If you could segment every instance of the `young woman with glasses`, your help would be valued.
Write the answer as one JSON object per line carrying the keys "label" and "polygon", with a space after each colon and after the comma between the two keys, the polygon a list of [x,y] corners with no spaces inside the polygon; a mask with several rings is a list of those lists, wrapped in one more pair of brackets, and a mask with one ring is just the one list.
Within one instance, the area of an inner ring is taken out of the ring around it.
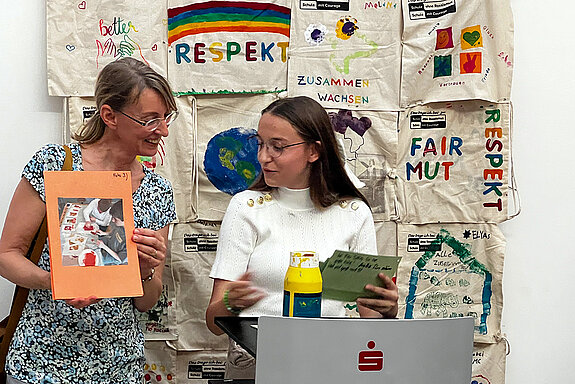
{"label": "young woman with glasses", "polygon": [[[206,314],[207,327],[215,334],[223,334],[222,330],[214,324],[214,317],[236,315],[245,316],[282,315],[284,278],[289,264],[290,251],[316,251],[323,262],[337,249],[370,254],[377,254],[375,230],[372,215],[365,197],[360,193],[346,174],[329,117],[321,105],[307,97],[295,97],[277,100],[263,110],[255,138],[259,147],[258,158],[263,172],[250,189],[235,195],[230,202],[221,226],[216,259],[210,275],[214,280],[212,295]],[[380,273],[381,287],[367,285],[366,290],[376,293],[379,297],[375,299],[361,298],[357,300],[357,309],[361,317],[394,318],[397,314],[398,289],[390,278]],[[249,378],[254,376],[255,361],[231,341],[226,373],[229,378]],[[345,302],[323,299],[322,304],[322,316],[346,316]]]}
{"label": "young woman with glasses", "polygon": [[30,289],[27,302],[13,338],[6,365],[9,383],[133,383],[142,382],[144,357],[144,338],[133,310],[146,311],[154,306],[162,291],[162,273],[166,252],[168,225],[176,216],[171,185],[167,180],[143,167],[136,159],[137,155],[152,156],[156,154],[160,140],[168,135],[168,127],[177,116],[175,101],[167,81],[147,65],[132,58],[124,58],[106,65],[98,75],[95,92],[97,112],[73,138],[77,141],[70,145],[74,171],[131,171],[135,228],[134,234],[128,234],[137,245],[144,295],[136,298],[97,299],[92,297],[53,301],[51,295],[49,248],[45,246],[37,267],[26,259],[26,252],[46,212],[43,170],[61,170],[65,157],[65,149],[59,145],[46,145],[37,152],[25,167],[8,211],[0,243],[0,274],[16,284]]}

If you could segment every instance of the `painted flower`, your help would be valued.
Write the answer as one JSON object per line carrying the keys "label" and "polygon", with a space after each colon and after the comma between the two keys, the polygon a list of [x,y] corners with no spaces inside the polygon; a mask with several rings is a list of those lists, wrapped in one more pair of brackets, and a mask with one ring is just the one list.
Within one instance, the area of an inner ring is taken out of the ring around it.
{"label": "painted flower", "polygon": [[327,30],[327,27],[321,24],[310,24],[307,28],[304,34],[305,35],[305,39],[310,45],[314,46],[318,46],[324,41]]}
{"label": "painted flower", "polygon": [[335,29],[337,37],[343,40],[348,40],[354,33],[359,27],[357,25],[357,21],[355,18],[348,16],[339,19],[336,25],[336,29]]}

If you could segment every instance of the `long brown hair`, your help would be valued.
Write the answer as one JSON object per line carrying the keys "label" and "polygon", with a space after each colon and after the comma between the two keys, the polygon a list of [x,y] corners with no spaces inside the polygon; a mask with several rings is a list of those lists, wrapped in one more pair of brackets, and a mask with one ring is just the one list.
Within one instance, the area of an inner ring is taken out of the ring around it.
{"label": "long brown hair", "polygon": [[171,89],[166,79],[144,63],[130,57],[125,57],[106,65],[98,75],[95,88],[95,97],[98,111],[87,121],[85,125],[72,135],[73,139],[84,144],[90,144],[96,142],[103,136],[106,126],[99,113],[103,105],[108,105],[114,110],[121,111],[125,106],[136,102],[144,89],[151,89],[157,92],[163,99],[168,109],[173,111],[177,109]]}
{"label": "long brown hair", "polygon": [[[354,185],[348,176],[344,168],[344,164],[340,154],[335,136],[328,114],[318,102],[306,96],[301,96],[276,100],[261,112],[262,115],[266,113],[282,118],[289,122],[292,126],[305,141],[316,146],[319,156],[317,160],[311,164],[309,180],[310,186],[310,196],[316,207],[328,207],[344,198],[359,198],[369,205],[368,201]],[[273,188],[266,184],[262,172],[250,188],[251,190],[268,191]]]}

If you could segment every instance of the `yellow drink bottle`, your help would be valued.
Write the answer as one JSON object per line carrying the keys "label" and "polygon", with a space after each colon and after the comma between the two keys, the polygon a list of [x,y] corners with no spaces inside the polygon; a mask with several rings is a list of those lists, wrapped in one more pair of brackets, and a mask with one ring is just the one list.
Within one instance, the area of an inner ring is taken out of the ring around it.
{"label": "yellow drink bottle", "polygon": [[314,252],[290,252],[290,264],[285,276],[284,285],[283,316],[290,317],[321,317],[321,307],[322,279],[319,267],[319,256]]}

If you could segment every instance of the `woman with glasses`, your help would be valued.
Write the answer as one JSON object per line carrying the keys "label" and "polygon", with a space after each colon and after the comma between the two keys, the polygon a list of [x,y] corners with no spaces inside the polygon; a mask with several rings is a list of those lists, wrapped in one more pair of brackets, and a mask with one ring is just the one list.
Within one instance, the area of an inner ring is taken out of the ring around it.
{"label": "woman with glasses", "polygon": [[[214,317],[236,315],[245,316],[282,315],[284,278],[289,264],[290,251],[315,251],[324,262],[336,249],[371,254],[377,254],[375,230],[371,211],[365,198],[356,188],[345,172],[329,117],[321,105],[307,97],[295,97],[277,100],[263,110],[255,139],[259,144],[258,159],[263,171],[249,190],[238,193],[231,200],[221,226],[216,257],[210,276],[214,279],[212,295],[206,314],[207,327],[215,334],[223,334],[222,330],[214,324]],[[380,273],[381,287],[367,285],[366,290],[377,293],[377,299],[359,298],[356,303],[359,317],[394,318],[397,314],[398,289],[391,279]],[[250,378],[254,376],[256,362],[230,340],[226,375],[231,378]],[[322,316],[346,316],[346,303],[322,299]]]}
{"label": "woman with glasses", "polygon": [[37,266],[26,260],[26,253],[46,212],[43,170],[61,170],[66,156],[61,145],[46,145],[37,152],[25,167],[8,211],[0,244],[0,274],[16,284],[30,289],[27,302],[12,341],[6,364],[9,383],[142,383],[144,356],[144,337],[138,325],[135,310],[146,311],[153,307],[162,292],[162,273],[166,252],[168,225],[176,216],[171,185],[167,180],[143,167],[137,160],[136,155],[151,156],[156,154],[160,140],[168,135],[168,127],[177,116],[175,101],[167,81],[147,65],[132,58],[124,58],[106,65],[98,75],[95,92],[97,112],[74,137],[75,142],[70,145],[74,171],[131,171],[135,229],[129,236],[137,245],[144,296],[132,298],[97,299],[93,297],[53,301],[51,296],[50,261],[46,244]]}

